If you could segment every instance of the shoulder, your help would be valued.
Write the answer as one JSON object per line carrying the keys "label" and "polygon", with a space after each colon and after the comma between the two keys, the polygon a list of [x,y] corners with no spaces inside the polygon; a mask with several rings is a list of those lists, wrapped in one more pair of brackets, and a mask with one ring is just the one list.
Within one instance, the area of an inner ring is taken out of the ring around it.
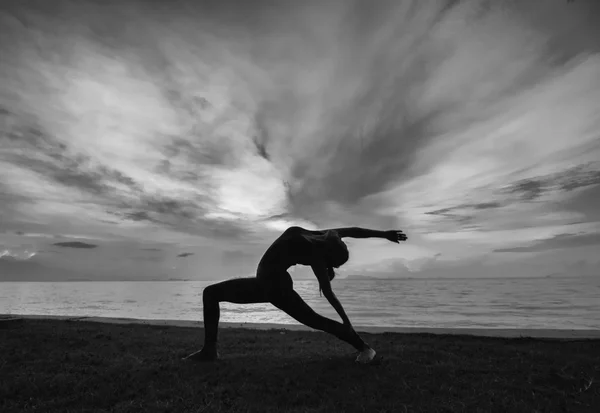
{"label": "shoulder", "polygon": [[297,226],[293,226],[288,228],[284,231],[284,234],[291,234],[310,235],[324,235],[326,231],[320,230],[309,230],[302,227]]}
{"label": "shoulder", "polygon": [[297,226],[290,226],[292,227],[288,227],[284,232],[285,233],[293,232],[297,232],[304,231],[304,228]]}

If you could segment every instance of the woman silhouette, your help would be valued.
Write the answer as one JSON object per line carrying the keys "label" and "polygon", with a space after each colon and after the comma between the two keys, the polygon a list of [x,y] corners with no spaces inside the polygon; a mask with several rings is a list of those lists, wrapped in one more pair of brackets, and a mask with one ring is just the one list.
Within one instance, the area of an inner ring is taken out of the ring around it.
{"label": "woman silhouette", "polygon": [[[239,304],[262,303],[269,302],[299,322],[311,328],[329,333],[350,344],[360,352],[355,361],[368,364],[374,357],[375,352],[355,331],[341,304],[332,289],[331,282],[335,275],[334,269],[346,263],[349,257],[348,248],[341,238],[382,238],[396,243],[407,240],[407,236],[400,230],[380,231],[355,227],[313,231],[295,226],[287,229],[267,250],[258,264],[256,277],[233,279],[208,286],[203,290],[203,308],[205,335],[204,348],[185,358],[195,360],[208,361],[218,359],[217,344],[218,323],[220,315],[219,302],[227,302]],[[293,289],[293,282],[287,269],[296,264],[311,266],[318,281],[320,289],[343,321],[343,324],[317,314]]]}

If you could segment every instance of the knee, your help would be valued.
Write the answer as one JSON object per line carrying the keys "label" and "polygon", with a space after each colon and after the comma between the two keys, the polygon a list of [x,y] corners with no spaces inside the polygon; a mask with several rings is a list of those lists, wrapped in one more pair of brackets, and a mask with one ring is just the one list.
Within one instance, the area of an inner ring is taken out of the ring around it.
{"label": "knee", "polygon": [[219,300],[219,288],[215,285],[211,285],[204,288],[203,293],[203,301],[206,302],[218,302]]}

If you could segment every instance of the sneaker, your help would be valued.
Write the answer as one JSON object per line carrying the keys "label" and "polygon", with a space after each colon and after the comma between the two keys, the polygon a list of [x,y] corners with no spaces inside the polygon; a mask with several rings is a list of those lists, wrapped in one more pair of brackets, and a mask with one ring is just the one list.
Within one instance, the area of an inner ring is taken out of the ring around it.
{"label": "sneaker", "polygon": [[376,354],[375,350],[369,347],[361,352],[359,354],[356,359],[356,363],[357,362],[364,364],[371,362],[374,358]]}

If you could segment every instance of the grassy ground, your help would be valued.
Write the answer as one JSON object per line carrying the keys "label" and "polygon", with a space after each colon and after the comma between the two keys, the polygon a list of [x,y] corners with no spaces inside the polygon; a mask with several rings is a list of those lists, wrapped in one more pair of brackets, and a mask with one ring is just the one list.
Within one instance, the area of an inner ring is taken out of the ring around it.
{"label": "grassy ground", "polygon": [[323,333],[223,329],[220,333],[222,361],[205,364],[180,361],[182,357],[199,348],[203,334],[202,329],[154,326],[101,324],[88,322],[27,320],[10,328],[0,329],[0,412],[182,412],[455,412],[536,412],[597,412],[600,405],[600,339],[566,342],[547,340],[483,338],[418,334],[365,334],[365,338],[382,356],[378,363],[366,366],[353,363],[353,348]]}

